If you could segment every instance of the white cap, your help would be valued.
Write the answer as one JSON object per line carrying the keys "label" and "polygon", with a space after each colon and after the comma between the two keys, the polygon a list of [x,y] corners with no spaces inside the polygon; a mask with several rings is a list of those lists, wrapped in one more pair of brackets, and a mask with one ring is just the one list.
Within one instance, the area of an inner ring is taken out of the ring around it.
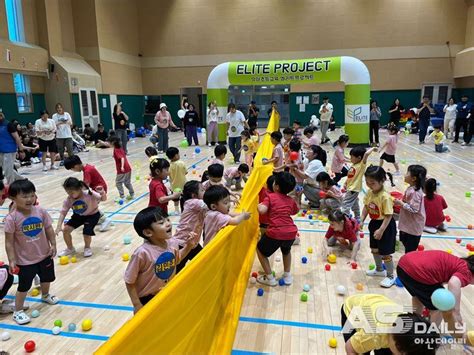
{"label": "white cap", "polygon": [[163,107],[167,108],[167,105],[165,103],[161,103],[159,107],[160,109],[160,111]]}

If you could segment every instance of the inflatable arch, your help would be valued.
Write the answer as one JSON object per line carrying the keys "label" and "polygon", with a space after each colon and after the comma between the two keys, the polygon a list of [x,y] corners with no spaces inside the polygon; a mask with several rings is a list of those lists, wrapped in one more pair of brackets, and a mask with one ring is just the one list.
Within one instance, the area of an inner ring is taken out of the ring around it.
{"label": "inflatable arch", "polygon": [[207,86],[207,102],[216,101],[220,113],[219,116],[224,116],[227,111],[228,97],[228,86],[233,85],[274,85],[304,83],[320,83],[341,81],[345,83],[345,106],[344,111],[345,131],[350,137],[350,144],[367,144],[369,140],[369,124],[370,76],[369,71],[363,62],[353,57],[344,56],[336,57],[291,60],[273,61],[235,62],[223,63],[215,67],[209,75]]}

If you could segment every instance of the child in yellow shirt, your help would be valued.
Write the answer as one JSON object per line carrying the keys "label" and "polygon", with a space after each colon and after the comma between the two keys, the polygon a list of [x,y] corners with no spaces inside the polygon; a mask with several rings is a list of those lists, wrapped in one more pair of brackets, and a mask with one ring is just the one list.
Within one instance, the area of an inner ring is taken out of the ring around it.
{"label": "child in yellow shirt", "polygon": [[[166,155],[170,161],[169,176],[171,185],[171,189],[174,193],[182,191],[186,182],[186,178],[187,170],[185,163],[180,159],[180,153],[178,148],[174,147],[169,147],[166,152]],[[173,200],[175,208],[175,214],[178,215],[180,214],[180,209],[179,199]]]}
{"label": "child in yellow shirt", "polygon": [[433,139],[435,144],[435,151],[441,153],[448,151],[450,151],[449,147],[445,144],[446,138],[444,134],[441,130],[441,126],[435,126],[433,132],[428,136],[427,141]]}

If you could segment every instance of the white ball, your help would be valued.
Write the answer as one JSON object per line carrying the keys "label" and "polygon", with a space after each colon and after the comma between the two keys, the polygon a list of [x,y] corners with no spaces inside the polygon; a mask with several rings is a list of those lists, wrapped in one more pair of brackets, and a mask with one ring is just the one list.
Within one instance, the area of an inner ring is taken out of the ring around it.
{"label": "white ball", "polygon": [[277,262],[280,262],[281,260],[281,255],[280,257],[279,255],[275,257],[275,261]]}
{"label": "white ball", "polygon": [[257,280],[255,277],[251,277],[249,281],[251,285],[252,284],[256,284]]}
{"label": "white ball", "polygon": [[55,326],[54,328],[53,326],[52,333],[53,335],[57,335],[61,333],[61,328],[57,326]]}
{"label": "white ball", "polygon": [[306,283],[303,287],[303,291],[305,292],[309,292],[310,290],[310,286],[307,284]]}
{"label": "white ball", "polygon": [[105,252],[106,251],[110,250],[110,246],[109,245],[105,245],[103,248]]}
{"label": "white ball", "polygon": [[3,341],[8,341],[11,337],[9,332],[3,332],[1,335],[2,342]]}
{"label": "white ball", "polygon": [[339,285],[338,287],[337,285],[336,292],[340,295],[344,295],[346,294],[346,290],[345,286],[341,285]]}

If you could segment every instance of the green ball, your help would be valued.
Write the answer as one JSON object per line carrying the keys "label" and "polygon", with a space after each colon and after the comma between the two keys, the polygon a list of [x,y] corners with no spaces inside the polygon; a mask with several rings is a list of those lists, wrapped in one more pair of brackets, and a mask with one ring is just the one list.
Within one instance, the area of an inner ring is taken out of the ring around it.
{"label": "green ball", "polygon": [[272,271],[272,274],[275,278],[276,274],[275,271]]}
{"label": "green ball", "polygon": [[472,194],[470,193],[472,192],[469,191],[465,192],[465,197],[466,197],[470,198]]}
{"label": "green ball", "polygon": [[174,191],[175,193],[179,193],[182,192],[182,189],[178,187],[179,188],[175,188]]}
{"label": "green ball", "polygon": [[180,147],[188,147],[188,143],[187,140],[182,140],[180,143]]}
{"label": "green ball", "polygon": [[307,294],[303,292],[300,297],[300,300],[303,302],[307,302],[308,298],[308,295]]}
{"label": "green ball", "polygon": [[401,164],[406,164],[406,160],[402,159],[401,162]]}
{"label": "green ball", "polygon": [[369,266],[369,270],[374,270],[375,269],[375,265],[374,264],[370,264]]}
{"label": "green ball", "polygon": [[59,320],[55,320],[54,322],[54,326],[61,327],[62,327],[62,321],[58,319]]}

